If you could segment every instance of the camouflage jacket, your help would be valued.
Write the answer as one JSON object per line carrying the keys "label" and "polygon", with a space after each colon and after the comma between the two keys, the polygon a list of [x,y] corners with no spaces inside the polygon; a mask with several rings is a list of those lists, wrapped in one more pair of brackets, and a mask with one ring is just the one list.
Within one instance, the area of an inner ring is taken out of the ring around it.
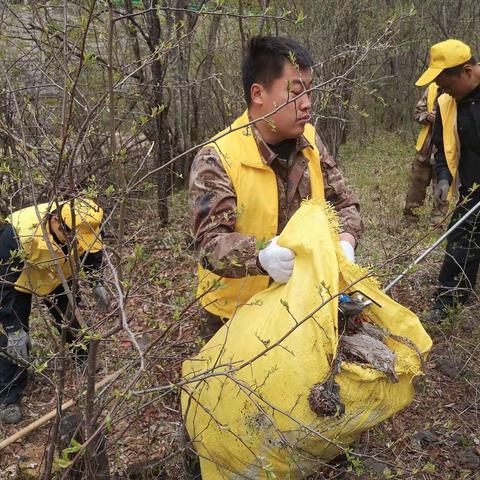
{"label": "camouflage jacket", "polygon": [[[427,119],[428,112],[427,105],[427,99],[428,87],[424,92],[422,96],[416,105],[413,116],[415,121],[422,125],[429,125],[430,123]],[[433,145],[432,141],[433,131],[433,125],[432,123],[430,129],[421,149],[416,153],[416,160],[420,162],[431,161],[432,157],[432,153]],[[436,99],[434,106],[436,111],[438,103]]]}
{"label": "camouflage jacket", "polygon": [[[238,278],[248,275],[265,274],[257,265],[256,238],[235,232],[236,214],[236,195],[231,181],[222,164],[217,151],[211,147],[204,147],[196,156],[192,165],[190,180],[189,202],[195,249],[199,252],[202,265],[219,275],[231,278]],[[307,161],[300,151],[310,143],[302,136],[293,141],[288,160],[280,157],[265,143],[257,129],[252,128],[263,161],[273,169],[277,178],[278,198],[278,234],[282,231],[287,222],[299,207],[303,199],[311,196],[311,189]],[[350,233],[358,240],[364,228],[360,217],[358,201],[346,184],[343,177],[334,160],[328,153],[326,148],[317,134],[316,144],[320,154],[326,200],[332,204],[339,216],[342,231]]]}

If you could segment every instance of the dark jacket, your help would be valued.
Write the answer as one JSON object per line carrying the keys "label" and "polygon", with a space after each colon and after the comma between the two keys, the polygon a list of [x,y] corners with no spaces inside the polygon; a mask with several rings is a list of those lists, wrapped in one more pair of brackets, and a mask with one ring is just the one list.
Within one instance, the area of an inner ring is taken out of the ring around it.
{"label": "dark jacket", "polygon": [[[458,170],[460,185],[459,191],[461,199],[468,195],[474,184],[480,185],[480,85],[465,98],[457,102],[457,129],[460,142],[460,156]],[[443,129],[441,116],[441,112],[437,110],[433,136],[433,141],[437,149],[435,156],[435,168],[438,180],[447,179],[451,184],[452,178],[447,165],[443,145]],[[472,196],[472,200],[480,200],[480,188]]]}
{"label": "dark jacket", "polygon": [[[15,287],[15,283],[21,273],[23,266],[22,255],[16,252],[20,252],[20,247],[16,237],[15,229],[8,223],[0,224],[0,324],[7,333],[19,330],[22,326],[23,319],[16,311],[19,302],[31,302],[31,295],[21,294]],[[84,254],[80,259],[84,269],[90,276],[94,275],[101,268],[102,264],[103,254],[101,250],[99,252]],[[20,308],[21,311],[29,311],[29,309]],[[67,246],[61,246],[62,249]]]}

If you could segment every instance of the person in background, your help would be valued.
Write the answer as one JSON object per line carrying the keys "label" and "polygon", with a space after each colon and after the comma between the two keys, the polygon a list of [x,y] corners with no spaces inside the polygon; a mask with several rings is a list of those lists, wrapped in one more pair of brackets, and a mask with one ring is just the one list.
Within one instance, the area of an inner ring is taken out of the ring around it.
{"label": "person in background", "polygon": [[412,164],[409,185],[407,193],[404,211],[404,218],[408,224],[416,223],[419,219],[415,209],[424,205],[428,186],[432,183],[433,190],[434,194],[433,199],[433,207],[431,213],[431,224],[438,224],[445,216],[448,210],[448,202],[440,202],[435,195],[437,188],[437,181],[433,161],[434,158],[432,154],[433,146],[432,140],[433,130],[433,124],[435,120],[439,90],[438,86],[433,81],[424,92],[415,109],[414,115],[414,119],[423,126],[419,134],[416,145],[416,154]]}
{"label": "person in background", "polygon": [[[433,133],[433,142],[436,148],[435,159],[435,168],[438,181],[437,198],[444,202],[458,191],[459,198],[449,226],[457,222],[467,211],[480,201],[480,111],[480,67],[473,56],[469,46],[457,39],[449,39],[432,46],[430,50],[429,67],[415,84],[422,86],[434,81],[444,93],[438,99],[438,106]],[[440,320],[446,316],[451,308],[458,304],[463,304],[468,300],[475,285],[480,262],[480,218],[477,211],[448,236],[445,255],[439,276],[439,287],[435,295],[435,301],[432,312],[432,320]]]}
{"label": "person in background", "polygon": [[[14,425],[22,419],[20,400],[28,382],[29,332],[29,319],[33,294],[43,298],[59,330],[62,325],[67,325],[66,341],[71,344],[77,338],[76,331],[81,327],[76,317],[71,315],[72,310],[68,293],[65,289],[65,282],[70,290],[72,277],[76,269],[76,258],[88,276],[99,311],[106,312],[109,308],[109,294],[101,282],[102,250],[101,225],[104,211],[92,200],[76,198],[73,202],[60,203],[56,208],[50,204],[39,204],[14,212],[0,224],[0,353],[0,420]],[[78,346],[72,348],[78,366],[85,365],[87,350]]]}

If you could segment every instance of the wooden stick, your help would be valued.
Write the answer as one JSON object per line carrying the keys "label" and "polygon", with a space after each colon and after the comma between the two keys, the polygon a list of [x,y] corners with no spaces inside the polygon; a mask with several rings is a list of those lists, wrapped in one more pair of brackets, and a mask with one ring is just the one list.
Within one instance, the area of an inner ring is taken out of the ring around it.
{"label": "wooden stick", "polygon": [[[57,413],[57,409],[54,409],[12,435],[1,442],[0,443],[0,451],[43,425],[55,417]],[[117,378],[124,369],[121,369],[107,376],[103,379],[95,384],[95,391]],[[61,409],[63,411],[67,410],[74,405],[75,401],[72,399],[62,404]]]}

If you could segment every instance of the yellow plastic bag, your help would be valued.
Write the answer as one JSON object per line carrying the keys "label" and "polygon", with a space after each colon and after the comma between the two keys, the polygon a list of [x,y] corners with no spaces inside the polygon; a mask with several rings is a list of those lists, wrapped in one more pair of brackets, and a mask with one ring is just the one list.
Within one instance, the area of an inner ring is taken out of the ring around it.
{"label": "yellow plastic bag", "polygon": [[[316,462],[330,460],[361,433],[391,416],[408,405],[413,397],[412,377],[421,374],[419,353],[426,354],[432,346],[431,340],[414,314],[382,293],[373,279],[364,278],[367,272],[346,259],[338,242],[336,219],[329,206],[322,202],[309,201],[304,203],[292,218],[282,233],[279,244],[295,251],[296,258],[293,276],[286,285],[275,284],[252,298],[248,304],[239,308],[233,318],[205,345],[197,356],[183,363],[183,376],[186,381],[181,397],[183,414],[188,433],[200,458],[203,480],[247,478],[256,479],[278,478],[298,479],[314,472]],[[387,345],[396,354],[395,367],[399,382],[395,383],[383,373],[367,366],[343,361],[335,380],[340,388],[340,397],[345,407],[345,413],[331,417],[319,416],[311,409],[308,398],[313,385],[322,383],[329,378],[339,342],[338,326],[338,292],[355,283],[348,291],[359,290],[379,304],[367,307],[365,318],[392,333],[398,339],[388,338]]]}

